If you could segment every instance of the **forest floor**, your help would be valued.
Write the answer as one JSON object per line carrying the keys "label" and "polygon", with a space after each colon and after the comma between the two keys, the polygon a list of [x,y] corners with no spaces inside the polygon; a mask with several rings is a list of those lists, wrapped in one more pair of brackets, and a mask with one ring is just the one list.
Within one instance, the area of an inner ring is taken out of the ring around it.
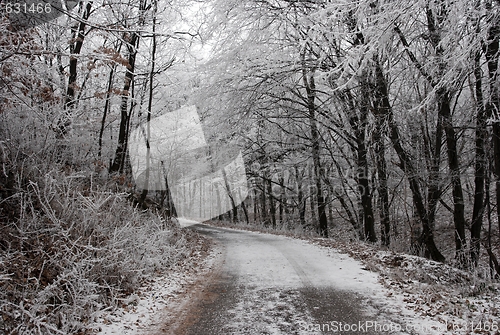
{"label": "forest floor", "polygon": [[[404,324],[407,330],[401,334],[500,334],[498,330],[500,313],[500,284],[480,278],[479,274],[474,274],[418,257],[384,250],[362,242],[299,236],[304,242],[326,250],[331,250],[333,257],[357,260],[350,266],[352,271],[371,273],[376,277],[380,288],[373,294],[375,298],[371,300],[372,312],[395,323]],[[199,299],[200,292],[204,292],[213,272],[220,262],[220,249],[215,247],[204,237],[200,236],[198,242],[204,245],[200,252],[192,256],[190,262],[185,262],[144,283],[143,287],[139,292],[125,300],[120,308],[103,313],[98,322],[93,325],[94,333],[103,334],[170,334],[169,330],[187,317],[181,314],[192,307],[193,300]],[[293,334],[317,334],[312,327],[311,331],[300,331]],[[290,235],[290,233],[274,232],[281,235]],[[239,226],[234,228],[243,229]]]}
{"label": "forest floor", "polygon": [[[166,326],[173,325],[182,312],[194,297],[200,284],[200,278],[204,278],[210,274],[217,257],[217,252],[211,240],[196,233],[196,238],[189,242],[198,245],[194,252],[187,258],[163,272],[159,272],[153,277],[148,278],[135,293],[124,299],[121,305],[116,308],[111,308],[102,312],[93,324],[89,326],[86,334],[116,334],[120,335],[137,334],[152,334],[164,332]],[[189,221],[185,219],[181,226],[189,225]]]}
{"label": "forest floor", "polygon": [[419,317],[439,322],[440,326],[439,334],[500,334],[500,284],[483,278],[477,273],[466,272],[446,264],[437,263],[421,257],[388,251],[380,250],[373,246],[358,242],[346,243],[342,241],[314,238],[313,243],[333,248],[345,253],[360,261],[370,270],[378,274],[379,280],[406,309]]}

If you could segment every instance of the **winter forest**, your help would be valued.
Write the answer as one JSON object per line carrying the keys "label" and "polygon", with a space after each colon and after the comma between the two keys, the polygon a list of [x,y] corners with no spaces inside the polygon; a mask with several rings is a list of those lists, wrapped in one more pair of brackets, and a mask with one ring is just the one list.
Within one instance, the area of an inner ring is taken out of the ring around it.
{"label": "winter forest", "polygon": [[176,215],[168,187],[162,191],[142,190],[133,179],[129,146],[130,135],[140,125],[186,106],[196,106],[208,144],[208,155],[223,162],[241,151],[248,182],[248,195],[242,203],[233,201],[231,210],[211,220],[304,233],[331,239],[359,240],[383,249],[420,256],[470,272],[481,267],[491,279],[500,276],[500,0],[357,0],[140,0],[132,1],[96,0],[78,2],[73,9],[47,22],[21,30],[9,23],[5,0],[1,2],[0,23],[0,288],[0,329],[7,334],[78,333],[94,311],[117,302],[120,294],[132,293],[142,278],[187,259],[202,246],[192,243],[196,234],[180,230],[171,218]]}

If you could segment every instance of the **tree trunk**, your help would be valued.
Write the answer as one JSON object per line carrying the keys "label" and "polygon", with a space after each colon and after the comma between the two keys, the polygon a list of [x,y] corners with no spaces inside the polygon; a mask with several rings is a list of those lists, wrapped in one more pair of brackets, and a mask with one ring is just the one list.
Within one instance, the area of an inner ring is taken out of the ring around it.
{"label": "tree trunk", "polygon": [[114,74],[116,67],[115,63],[111,68],[109,76],[107,88],[104,108],[103,115],[101,121],[101,125],[99,134],[98,145],[98,157],[100,158],[102,154],[103,138],[107,116],[108,112],[110,108],[110,102],[112,86],[113,82]]}
{"label": "tree trunk", "polygon": [[328,222],[326,212],[326,203],[323,196],[322,183],[321,179],[323,175],[320,159],[320,136],[317,124],[316,115],[316,90],[314,76],[315,69],[310,69],[308,73],[305,60],[305,51],[302,54],[302,79],[307,95],[308,116],[310,124],[312,147],[312,153],[314,176],[316,188],[315,192],[317,203],[317,209],[319,224],[319,234],[323,237],[328,237]]}
{"label": "tree trunk", "polygon": [[249,224],[249,218],[248,211],[244,200],[241,204],[241,206],[243,210],[245,217],[245,221],[248,226]]}
{"label": "tree trunk", "polygon": [[139,40],[139,36],[137,33],[133,32],[127,46],[128,54],[128,63],[122,92],[120,111],[121,118],[120,119],[118,142],[114,160],[109,170],[110,173],[123,171],[126,154],[126,148],[128,139],[127,128],[129,115],[128,110],[129,92],[134,78],[135,64]]}
{"label": "tree trunk", "polygon": [[381,241],[384,246],[390,246],[390,229],[391,231],[389,212],[389,197],[387,175],[387,169],[385,155],[384,131],[385,127],[384,118],[377,113],[375,123],[376,121],[374,136],[375,156],[377,168],[378,182],[379,206],[381,229]]}
{"label": "tree trunk", "polygon": [[306,227],[305,214],[306,210],[306,206],[303,189],[302,182],[302,177],[300,173],[299,174],[299,170],[298,166],[295,166],[295,177],[297,185],[297,198],[299,217],[300,223],[303,229],[307,228]]}
{"label": "tree trunk", "polygon": [[311,187],[311,180],[313,185],[315,185],[315,182],[314,167],[310,165],[308,165],[309,179],[309,189],[307,195],[309,199],[309,204],[311,215],[311,221],[310,225],[319,232],[319,228],[317,214],[317,209],[315,199],[316,193],[315,191],[317,186]]}
{"label": "tree trunk", "polygon": [[81,18],[76,26],[72,28],[72,42],[70,45],[69,75],[64,107],[65,111],[64,116],[57,121],[58,131],[58,137],[63,138],[67,133],[71,123],[71,110],[73,109],[76,102],[75,96],[77,87],[77,74],[78,58],[74,55],[80,55],[85,36],[86,23],[91,13],[92,5],[92,0],[85,5]]}
{"label": "tree trunk", "polygon": [[[485,185],[487,169],[487,154],[485,148],[485,144],[487,140],[487,118],[484,101],[481,64],[481,51],[477,50],[475,55],[474,66],[474,72],[475,82],[474,88],[476,104],[476,119],[475,142],[475,166],[474,189],[474,198],[473,209],[470,232],[471,236],[470,256],[473,265],[477,266],[480,255],[480,247],[481,231],[483,224],[483,217],[485,209]],[[479,34],[481,29],[478,20],[476,20],[476,33]]]}
{"label": "tree trunk", "polygon": [[[500,234],[500,206],[497,204],[500,204],[500,120],[500,114],[499,110],[500,106],[500,94],[498,84],[498,61],[500,49],[500,25],[496,22],[492,22],[492,26],[489,28],[488,37],[485,48],[485,54],[487,62],[489,79],[490,97],[487,107],[487,113],[491,113],[491,117],[495,119],[492,129],[493,154],[494,166],[494,174],[495,178],[498,227]],[[495,19],[495,15],[493,15],[493,19]]]}
{"label": "tree trunk", "polygon": [[455,230],[455,236],[456,256],[460,263],[463,265],[465,261],[464,256],[466,239],[465,238],[465,222],[464,201],[461,180],[461,175],[457,149],[457,140],[454,128],[453,127],[450,106],[451,97],[449,92],[438,91],[438,97],[439,101],[438,105],[439,111],[439,117],[443,117],[443,125],[446,136],[448,163],[451,175],[452,191],[454,206],[453,214]]}
{"label": "tree trunk", "polygon": [[369,94],[367,82],[362,78],[360,93],[361,97],[357,104],[354,96],[349,91],[345,92],[349,111],[349,123],[354,133],[354,137],[356,145],[351,146],[356,160],[356,173],[355,178],[357,185],[359,197],[359,217],[360,223],[363,227],[363,239],[372,242],[377,242],[374,225],[375,225],[369,176],[369,169],[367,156],[366,135],[366,130],[368,119]]}
{"label": "tree trunk", "polygon": [[262,179],[261,192],[261,223],[265,225],[269,224],[267,222],[267,220],[268,218],[266,204],[266,181],[264,177],[260,179]]}
{"label": "tree trunk", "polygon": [[282,174],[280,174],[279,179],[280,192],[279,209],[279,221],[281,225],[283,224],[284,220],[283,214],[284,212],[284,208],[286,205],[286,196],[284,184],[284,178]]}
{"label": "tree trunk", "polygon": [[439,87],[438,82],[435,78],[442,78],[445,65],[443,45],[441,45],[442,39],[442,25],[446,17],[448,3],[442,2],[441,7],[437,10],[432,9],[427,5],[426,10],[427,22],[427,26],[429,34],[429,40],[435,51],[439,64],[437,77],[429,76],[431,86],[436,90],[436,95],[438,107],[438,117],[442,123],[446,138],[447,147],[448,165],[450,170],[452,187],[452,193],[454,205],[453,211],[455,235],[456,256],[460,263],[464,265],[465,225],[465,220],[463,192],[461,182],[461,175],[457,149],[457,140],[455,131],[453,127],[453,123],[450,106],[453,93],[447,87]]}
{"label": "tree trunk", "polygon": [[252,199],[253,203],[253,220],[255,225],[257,222],[257,218],[259,213],[258,208],[258,196],[257,189],[255,181],[253,181],[253,195]]}
{"label": "tree trunk", "polygon": [[[130,81],[126,81],[124,91],[126,95],[126,101],[122,99],[121,112],[121,119],[119,137],[119,144],[117,150],[115,165],[116,164],[114,172],[118,172],[122,173],[124,168],[128,139],[129,120],[130,116],[128,112],[128,91],[134,78],[135,64],[139,39],[139,35],[134,32],[131,43],[129,46],[129,64],[131,68],[127,71],[126,76],[130,75]],[[149,82],[147,116],[146,148],[147,152],[146,159],[146,165],[145,186],[141,194],[140,203],[143,204],[146,198],[149,189],[150,173],[152,171],[151,162],[151,128],[150,130],[151,122],[154,84],[155,64],[157,43],[156,38],[156,24],[157,2],[154,0],[152,3],[153,7],[152,24],[152,37],[151,66],[148,80]],[[166,172],[164,176],[167,194],[170,194]],[[162,169],[165,170],[164,166],[162,161]],[[201,194],[201,186],[200,191]]]}
{"label": "tree trunk", "polygon": [[365,239],[371,242],[376,242],[375,225],[372,201],[372,197],[369,178],[369,169],[367,156],[366,137],[366,129],[368,120],[369,94],[368,86],[366,82],[361,82],[361,106],[359,106],[360,113],[360,117],[354,129],[357,145],[357,164],[358,172],[357,176],[358,180],[358,188],[360,193],[363,212],[364,234]]}
{"label": "tree trunk", "polygon": [[390,140],[399,159],[401,169],[404,171],[409,183],[413,201],[416,211],[422,225],[422,234],[420,238],[420,244],[425,247],[424,252],[425,256],[435,261],[444,262],[445,258],[441,253],[435,244],[434,237],[434,229],[433,224],[429,219],[428,213],[424,204],[424,199],[421,192],[416,171],[411,158],[403,147],[401,143],[398,126],[397,126],[389,100],[387,84],[380,65],[376,65],[376,82],[377,90],[381,98],[381,110],[384,114],[388,123]]}

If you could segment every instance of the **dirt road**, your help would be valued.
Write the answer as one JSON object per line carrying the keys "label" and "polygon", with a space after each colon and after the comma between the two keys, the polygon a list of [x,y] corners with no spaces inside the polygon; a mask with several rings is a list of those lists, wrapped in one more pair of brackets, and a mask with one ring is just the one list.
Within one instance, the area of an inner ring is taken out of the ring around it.
{"label": "dirt road", "polygon": [[189,227],[214,239],[220,249],[220,261],[212,276],[206,278],[195,301],[191,304],[175,334],[189,335],[258,334],[366,334],[401,333],[389,330],[390,322],[380,316],[370,302],[373,295],[380,293],[380,286],[377,281],[376,275],[363,269],[361,264],[351,259],[346,255],[299,240],[281,236],[212,227],[200,224]]}

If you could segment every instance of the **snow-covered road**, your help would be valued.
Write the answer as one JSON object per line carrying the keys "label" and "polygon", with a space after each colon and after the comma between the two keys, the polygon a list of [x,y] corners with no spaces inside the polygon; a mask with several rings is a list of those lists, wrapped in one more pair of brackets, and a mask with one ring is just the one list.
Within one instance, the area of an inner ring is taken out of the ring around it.
{"label": "snow-covered road", "polygon": [[383,299],[384,290],[377,280],[376,274],[365,270],[361,264],[345,255],[301,240],[275,235],[212,227],[200,224],[189,227],[216,240],[221,252],[219,265],[202,290],[197,302],[190,307],[186,314],[186,319],[175,333],[188,335],[233,334],[322,334],[337,333],[348,334],[361,333],[365,334],[400,333],[389,329],[396,330],[394,322],[379,314],[373,303],[373,299]]}
{"label": "snow-covered road", "polygon": [[[308,241],[276,235],[213,227],[182,219],[178,223],[187,229],[193,229],[213,240],[216,247],[202,254],[191,255],[191,262],[173,268],[145,283],[141,290],[124,300],[122,307],[101,312],[97,320],[90,326],[100,335],[255,335],[266,334],[301,335],[324,334],[405,334],[438,335],[449,334],[454,325],[441,318],[439,322],[433,308],[422,308],[413,293],[384,287],[378,280],[379,275],[364,268],[363,264],[329,247],[320,246],[317,239]],[[409,309],[406,305],[413,304],[415,308]]]}

